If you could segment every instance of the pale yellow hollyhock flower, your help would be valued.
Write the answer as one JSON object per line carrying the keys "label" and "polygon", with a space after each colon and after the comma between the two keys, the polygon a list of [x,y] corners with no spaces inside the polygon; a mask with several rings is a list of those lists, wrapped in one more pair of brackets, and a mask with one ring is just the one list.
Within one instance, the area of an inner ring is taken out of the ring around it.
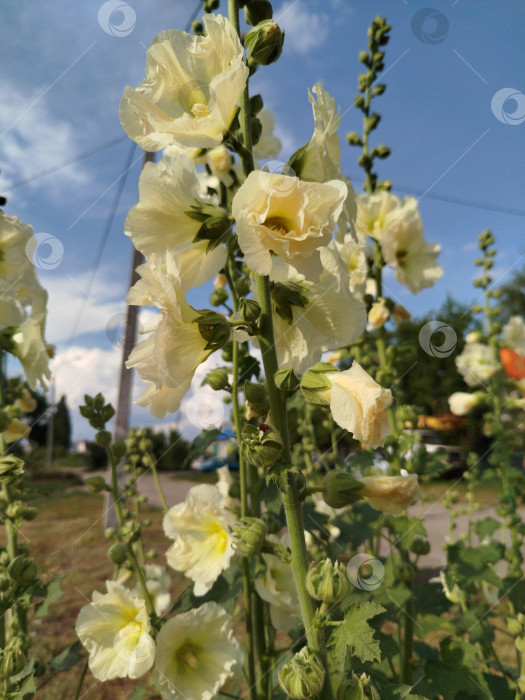
{"label": "pale yellow hollyhock flower", "polygon": [[166,554],[168,563],[172,568],[183,573],[194,582],[194,595],[199,596],[204,595],[211,587],[222,571],[228,568],[233,553],[232,542],[229,526],[234,523],[234,518],[225,508],[224,498],[216,486],[204,484],[190,488],[184,502],[172,507],[163,518],[163,526],[166,536],[175,541]]}
{"label": "pale yellow hollyhock flower", "polygon": [[27,389],[24,389],[21,397],[17,398],[14,404],[19,408],[25,413],[32,413],[37,407],[37,402],[32,396]]}
{"label": "pale yellow hollyhock flower", "polygon": [[339,253],[347,268],[349,276],[349,287],[352,292],[362,296],[367,293],[366,286],[368,271],[368,259],[372,254],[372,247],[360,240],[356,242],[350,234],[347,234],[342,243],[336,243]]}
{"label": "pale yellow hollyhock flower", "polygon": [[341,179],[347,186],[348,192],[338,222],[339,231],[338,239],[342,240],[347,232],[348,225],[354,233],[354,224],[357,213],[357,205],[354,191],[349,179],[342,175],[342,168],[340,162],[340,145],[338,133],[340,121],[340,109],[336,110],[334,98],[323,87],[321,82],[314,85],[308,99],[312,106],[314,121],[314,133],[301,158],[300,165],[300,177],[305,180],[315,182],[325,182],[335,179]]}
{"label": "pale yellow hollyhock flower", "polygon": [[500,369],[500,365],[494,360],[493,354],[491,348],[487,345],[476,342],[466,344],[461,354],[455,360],[456,365],[459,372],[469,386],[474,387],[483,384],[495,374]]}
{"label": "pale yellow hollyhock flower", "polygon": [[27,381],[31,389],[35,390],[38,382],[45,390],[46,386],[45,379],[51,379],[51,373],[49,367],[49,357],[47,347],[44,340],[43,333],[44,333],[43,322],[38,322],[35,318],[29,317],[24,320],[20,327],[20,329],[12,338],[14,345],[13,353],[19,360],[23,367]]}
{"label": "pale yellow hollyhock flower", "polygon": [[397,211],[402,208],[402,202],[394,195],[387,191],[383,190],[370,195],[368,194],[359,194],[356,196],[357,208],[356,231],[359,238],[364,241],[369,236],[379,241],[392,218]]}
{"label": "pale yellow hollyhock flower", "polygon": [[216,697],[221,687],[243,666],[243,652],[233,633],[232,617],[221,606],[214,602],[208,602],[199,607],[169,619],[162,627],[157,637],[157,656],[152,680],[164,700],[211,700]]}
{"label": "pale yellow hollyhock flower", "polygon": [[[145,573],[146,585],[155,608],[157,615],[161,616],[169,609],[171,602],[171,579],[165,567],[154,564],[146,564],[144,572]],[[142,597],[142,590],[140,584],[137,582],[131,591],[138,597]]]}
{"label": "pale yellow hollyhock flower", "polygon": [[386,304],[386,300],[382,297],[381,297],[373,303],[368,314],[368,321],[367,330],[372,330],[383,327],[390,317],[390,311]]}
{"label": "pale yellow hollyhock flower", "polygon": [[363,442],[370,447],[375,448],[383,444],[385,439],[390,432],[389,422],[386,410],[392,403],[393,399],[392,392],[380,386],[355,360],[349,369],[341,372],[328,372],[324,375],[331,383],[331,388],[319,393],[330,401],[330,409],[335,422],[341,427],[352,433],[355,439]]}
{"label": "pale yellow hollyhock flower", "polygon": [[366,322],[366,307],[350,291],[347,270],[332,241],[328,247],[320,249],[320,257],[323,270],[318,282],[310,282],[281,260],[274,260],[274,280],[284,283],[293,283],[300,286],[302,295],[307,301],[304,307],[292,306],[292,322],[282,318],[278,313],[274,313],[274,332],[277,355],[280,367],[292,368],[297,374],[302,374],[310,367],[320,360],[323,352],[343,347],[355,341],[363,332]]}
{"label": "pale yellow hollyhock flower", "polygon": [[[283,563],[275,554],[262,554],[263,559],[266,565],[266,574],[262,577],[258,577],[255,581],[255,587],[259,596],[270,605],[270,618],[275,629],[287,631],[298,624],[297,616],[300,615],[300,605],[292,569],[289,563]],[[284,547],[290,547],[290,539],[288,531],[280,536],[269,535],[268,540]]]}
{"label": "pale yellow hollyhock flower", "polygon": [[516,315],[511,317],[508,323],[503,327],[502,332],[503,341],[505,345],[522,356],[525,356],[525,323],[522,317]]}
{"label": "pale yellow hollyhock flower", "polygon": [[33,228],[23,223],[15,216],[9,216],[0,210],[0,277],[4,280],[17,281],[23,273],[25,269],[32,267],[26,250],[28,243],[33,237]]}
{"label": "pale yellow hollyhock flower", "polygon": [[303,182],[296,177],[262,171],[255,171],[250,174],[233,199],[232,212],[235,219],[239,244],[245,256],[246,264],[254,271],[262,275],[271,275],[273,267],[273,257],[278,256],[307,278],[314,281],[319,278],[322,268],[318,249],[329,244],[347,193],[346,185],[339,180],[322,183]]}
{"label": "pale yellow hollyhock flower", "polygon": [[107,593],[103,594],[93,591],[92,602],[81,609],[75,627],[76,633],[89,655],[89,668],[96,679],[103,681],[126,677],[139,678],[152,667],[155,657],[155,643],[150,633],[150,624],[144,600],[136,596],[122,584],[115,581],[106,581]]}
{"label": "pale yellow hollyhock flower", "polygon": [[30,426],[24,422],[16,418],[12,420],[3,433],[4,441],[7,443],[12,443],[17,441],[21,439],[29,437],[31,430]]}
{"label": "pale yellow hollyhock flower", "polygon": [[441,248],[439,244],[427,244],[423,235],[423,225],[418,209],[417,200],[411,197],[406,197],[402,205],[392,212],[383,231],[379,240],[383,256],[387,264],[395,270],[397,282],[407,286],[412,293],[417,294],[423,289],[432,286],[443,274],[442,268],[436,263],[436,259],[440,252]]}
{"label": "pale yellow hollyhock flower", "polygon": [[[192,207],[205,208],[208,215],[212,215],[216,211],[217,216],[226,215],[223,210],[213,206],[212,201],[204,192],[196,172],[194,163],[185,155],[178,154],[173,156],[165,156],[157,163],[146,163],[139,178],[139,201],[130,211],[126,219],[124,229],[126,234],[131,238],[133,245],[147,257],[153,253],[163,253],[167,250],[185,250],[192,246],[195,237],[203,223],[188,215],[192,212]],[[204,251],[208,242],[204,241]]]}
{"label": "pale yellow hollyhock flower", "polygon": [[149,337],[135,346],[126,363],[127,368],[134,367],[149,385],[136,403],[149,407],[153,416],[159,418],[176,411],[189,387],[198,365],[205,361],[212,351],[205,349],[207,343],[200,333],[197,324],[193,321],[200,315],[184,300],[176,254],[168,252],[163,256],[152,255],[147,263],[139,267],[138,271],[142,278],[131,288],[126,300],[132,305],[156,307],[161,310],[154,325],[146,330],[154,330]]}
{"label": "pale yellow hollyhock flower", "polygon": [[454,392],[448,399],[450,409],[453,414],[459,416],[466,416],[479,402],[479,398],[476,394],[472,394],[465,392]]}
{"label": "pale yellow hollyhock flower", "polygon": [[156,151],[171,145],[187,148],[211,148],[220,144],[235,114],[237,102],[245,86],[249,71],[243,61],[243,49],[236,31],[227,18],[220,15],[205,14],[203,18],[206,36],[194,36],[178,30],[168,30],[157,35],[147,52],[146,78],[135,90],[127,86],[120,104],[120,120],[127,134],[145,150]]}
{"label": "pale yellow hollyhock flower", "polygon": [[280,153],[282,146],[281,140],[273,134],[276,122],[273,112],[267,108],[263,108],[257,116],[261,123],[262,127],[261,135],[257,144],[252,148],[252,152],[255,159],[260,161],[265,159],[276,158]]}
{"label": "pale yellow hollyhock flower", "polygon": [[359,496],[366,497],[373,508],[385,512],[399,514],[420,497],[420,492],[419,484],[417,475],[413,474],[393,476],[371,476],[363,477],[359,479],[363,487],[359,492]]}

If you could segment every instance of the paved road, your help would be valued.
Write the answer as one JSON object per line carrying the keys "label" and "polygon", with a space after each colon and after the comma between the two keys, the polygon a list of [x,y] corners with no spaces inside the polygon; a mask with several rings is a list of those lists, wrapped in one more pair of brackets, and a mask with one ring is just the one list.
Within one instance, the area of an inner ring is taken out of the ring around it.
{"label": "paved road", "polygon": [[[420,558],[420,567],[439,567],[444,563],[445,557],[443,547],[449,530],[449,513],[439,500],[433,502],[412,506],[409,511],[410,516],[419,516],[423,518],[431,545],[431,550],[428,555]],[[174,479],[170,474],[159,474],[160,482],[167,501],[170,507],[184,500],[189,489],[197,483],[181,479]],[[161,502],[152,475],[144,474],[138,482],[140,494],[147,496],[150,504],[161,507]],[[482,519],[489,516],[499,519],[493,506],[485,506],[474,514],[474,520]],[[465,532],[467,523],[467,515],[459,515],[457,519],[457,527],[454,533],[454,538],[459,539],[460,533]],[[521,508],[520,511],[525,521],[525,508]],[[85,477],[95,474],[100,474],[101,472],[85,473]]]}

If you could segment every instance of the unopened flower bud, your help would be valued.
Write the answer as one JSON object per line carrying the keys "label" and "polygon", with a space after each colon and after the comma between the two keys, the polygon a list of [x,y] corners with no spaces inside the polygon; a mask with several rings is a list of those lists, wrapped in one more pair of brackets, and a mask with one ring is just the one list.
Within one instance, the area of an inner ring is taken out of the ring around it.
{"label": "unopened flower bud", "polygon": [[380,700],[379,692],[371,685],[370,680],[364,673],[359,677],[352,672],[352,676],[344,681],[337,693],[337,700]]}
{"label": "unopened flower bud", "polygon": [[244,8],[244,14],[246,23],[252,26],[254,26],[265,20],[271,20],[273,13],[271,3],[267,0],[246,0]]}
{"label": "unopened flower bud", "polygon": [[0,677],[6,680],[15,675],[21,672],[25,665],[26,661],[25,657],[23,653],[19,639],[14,639],[8,644],[6,648],[2,650],[0,658]]}
{"label": "unopened flower bud", "polygon": [[0,458],[0,480],[5,481],[10,481],[23,475],[24,461],[12,455],[6,455]]}
{"label": "unopened flower bud", "polygon": [[3,434],[4,441],[7,443],[11,443],[16,442],[21,439],[28,438],[31,431],[30,426],[26,423],[15,417],[8,425]]}
{"label": "unopened flower bud", "polygon": [[87,478],[84,482],[88,490],[92,493],[98,494],[103,491],[106,487],[106,483],[105,479],[101,476],[94,476]]}
{"label": "unopened flower bud", "polygon": [[247,460],[256,467],[267,468],[272,466],[280,457],[283,447],[282,441],[279,434],[268,428],[267,430],[261,430],[251,425],[247,425],[243,431],[243,437],[242,446]]}
{"label": "unopened flower bud", "polygon": [[7,570],[9,577],[20,585],[27,585],[34,581],[37,577],[37,569],[33,559],[28,558],[23,555],[19,555],[13,559]]}
{"label": "unopened flower bud", "polygon": [[117,460],[122,459],[126,454],[127,450],[126,441],[122,439],[120,439],[113,443],[112,449],[114,455]]}
{"label": "unopened flower bud", "polygon": [[241,298],[239,301],[239,312],[242,320],[248,323],[256,321],[259,317],[261,313],[261,309],[260,306],[256,300],[252,299]]}
{"label": "unopened flower bud", "polygon": [[198,325],[199,334],[207,341],[205,349],[216,350],[223,347],[230,339],[231,333],[230,327],[225,317],[217,312],[209,311],[203,311],[199,316],[192,321]]}
{"label": "unopened flower bud", "polygon": [[300,388],[306,400],[310,403],[326,406],[330,405],[330,392],[332,384],[326,376],[327,373],[338,371],[336,367],[327,362],[320,362],[305,372],[301,380]]}
{"label": "unopened flower bud", "polygon": [[226,287],[228,283],[226,275],[222,273],[219,273],[215,278],[213,283],[214,289],[221,289]]}
{"label": "unopened flower bud", "polygon": [[506,624],[509,631],[515,637],[523,635],[524,630],[524,626],[518,619],[514,618],[506,618]]}
{"label": "unopened flower bud", "polygon": [[306,580],[306,587],[312,598],[328,603],[335,603],[344,597],[349,587],[349,583],[344,566],[339,563],[333,563],[328,557],[323,561],[311,566],[308,572]]}
{"label": "unopened flower bud", "polygon": [[116,528],[114,527],[109,527],[104,530],[104,537],[107,539],[111,539],[115,537],[116,533]]}
{"label": "unopened flower bud", "polygon": [[308,647],[303,647],[288,663],[284,665],[278,675],[279,684],[289,697],[295,700],[300,700],[314,697],[319,693],[323,686],[325,676],[325,672],[322,663],[316,653]]}
{"label": "unopened flower bud", "polygon": [[122,542],[118,542],[113,544],[108,551],[108,558],[114,563],[119,566],[123,564],[126,560],[128,556],[128,549],[126,545]]}
{"label": "unopened flower bud", "polygon": [[292,368],[282,368],[275,373],[274,380],[277,387],[282,391],[286,393],[293,393],[298,388],[300,383]]}
{"label": "unopened flower bud", "polygon": [[110,446],[112,438],[111,433],[105,430],[99,430],[95,436],[95,442],[100,446],[105,448]]}
{"label": "unopened flower bud", "polygon": [[217,391],[225,389],[228,385],[228,374],[225,370],[220,368],[212,369],[207,375],[203,383],[207,383],[212,389]]}
{"label": "unopened flower bud", "polygon": [[279,57],[281,53],[284,40],[284,31],[271,19],[267,19],[257,24],[253,29],[249,31],[245,38],[245,46],[247,49],[247,63],[249,67],[260,65],[268,65],[276,61]]}
{"label": "unopened flower bud", "polygon": [[235,525],[233,529],[234,548],[243,556],[247,557],[251,557],[260,553],[266,538],[267,532],[267,528],[266,524],[263,520],[250,517],[242,517]]}
{"label": "unopened flower bud", "polygon": [[427,555],[430,551],[430,544],[428,541],[421,538],[417,538],[413,540],[413,541],[410,547],[410,551],[417,555]]}
{"label": "unopened flower bud", "polygon": [[219,288],[213,290],[210,295],[210,301],[211,305],[215,307],[219,306],[227,301],[229,297],[228,291],[224,288]]}

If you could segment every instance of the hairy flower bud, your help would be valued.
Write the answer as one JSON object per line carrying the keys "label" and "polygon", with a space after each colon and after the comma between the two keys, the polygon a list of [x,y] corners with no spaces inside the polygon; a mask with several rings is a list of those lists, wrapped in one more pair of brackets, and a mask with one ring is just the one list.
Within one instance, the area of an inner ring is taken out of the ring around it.
{"label": "hairy flower bud", "polygon": [[114,563],[119,566],[123,564],[126,560],[128,556],[128,549],[126,545],[122,542],[118,542],[113,544],[108,551],[108,558]]}
{"label": "hairy flower bud", "polygon": [[283,666],[278,676],[279,684],[289,697],[295,700],[300,700],[314,697],[322,688],[325,676],[325,672],[322,664],[316,653],[308,647],[303,647],[288,663]]}
{"label": "hairy flower bud", "polygon": [[19,555],[13,559],[8,568],[7,572],[11,579],[23,586],[32,583],[37,577],[37,569],[33,559],[28,558],[23,555]]}
{"label": "hairy flower bud", "polygon": [[264,544],[267,533],[267,528],[266,524],[262,519],[258,519],[251,517],[244,517],[237,522],[233,529],[234,549],[239,552],[242,556],[249,557],[254,556],[260,553]]}
{"label": "hairy flower bud", "polygon": [[276,61],[279,57],[281,53],[285,34],[273,20],[267,19],[257,24],[245,37],[245,46],[247,50],[247,63],[250,68],[259,65],[268,65]]}
{"label": "hairy flower bud", "polygon": [[98,494],[103,491],[106,487],[106,483],[105,479],[101,476],[94,476],[87,478],[84,482],[88,490],[92,493]]}
{"label": "hairy flower bud", "polygon": [[19,458],[12,455],[6,455],[0,458],[0,480],[5,481],[9,481],[22,476],[23,472],[24,462]]}
{"label": "hairy flower bud", "polygon": [[324,487],[323,498],[326,504],[334,508],[341,508],[350,504],[354,503],[362,498],[361,493],[363,487],[361,482],[346,472],[333,470],[327,473],[324,479],[323,485]]}
{"label": "hairy flower bud", "polygon": [[292,368],[282,368],[275,373],[274,380],[277,387],[283,392],[291,394],[298,388],[300,383]]}
{"label": "hairy flower bud", "polygon": [[210,301],[211,305],[217,307],[224,303],[228,300],[229,296],[227,289],[223,288],[217,288],[212,291],[210,295]]}
{"label": "hairy flower bud", "polygon": [[222,314],[209,310],[200,311],[201,315],[193,319],[193,323],[197,323],[199,332],[203,338],[208,342],[204,349],[214,351],[221,348],[229,341],[231,334],[231,329],[226,319]]}
{"label": "hairy flower bud", "polygon": [[207,383],[212,389],[217,391],[225,389],[228,385],[228,374],[225,370],[220,368],[216,368],[208,373],[203,383]]}
{"label": "hairy flower bud", "polygon": [[267,0],[246,0],[244,8],[244,14],[246,23],[252,26],[254,26],[265,20],[271,20],[273,15],[271,3]]}
{"label": "hairy flower bud", "polygon": [[252,464],[257,467],[266,468],[271,467],[280,457],[283,447],[282,441],[279,434],[269,428],[265,430],[261,430],[251,425],[247,425],[243,431],[243,437],[242,446],[246,459]]}
{"label": "hairy flower bud", "polygon": [[259,317],[261,313],[261,309],[260,306],[256,300],[252,299],[241,298],[239,301],[239,312],[242,320],[248,323],[256,321]]}
{"label": "hairy flower bud", "polygon": [[308,572],[306,580],[306,587],[309,593],[314,599],[329,603],[334,603],[340,600],[346,593],[349,587],[349,583],[344,566],[339,563],[333,563],[328,557],[323,561],[311,566]]}
{"label": "hairy flower bud", "polygon": [[380,700],[380,696],[375,687],[371,685],[370,680],[364,673],[359,677],[352,673],[351,678],[346,679],[340,687],[337,693],[337,700]]}

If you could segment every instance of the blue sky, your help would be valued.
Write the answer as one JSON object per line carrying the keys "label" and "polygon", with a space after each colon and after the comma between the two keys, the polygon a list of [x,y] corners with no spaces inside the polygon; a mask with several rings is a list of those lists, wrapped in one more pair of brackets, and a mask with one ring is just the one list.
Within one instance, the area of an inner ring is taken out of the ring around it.
{"label": "blue sky", "polygon": [[[380,175],[392,181],[395,193],[419,196],[427,241],[441,243],[444,275],[437,285],[414,296],[387,278],[388,292],[416,315],[438,307],[448,292],[466,303],[476,298],[472,285],[477,234],[491,227],[500,246],[495,275],[504,281],[511,270],[524,266],[525,167],[523,153],[525,122],[503,123],[505,113],[518,122],[524,102],[507,100],[496,117],[490,103],[506,87],[525,94],[525,65],[522,43],[525,7],[519,0],[496,3],[490,0],[454,0],[429,3],[409,0],[275,0],[274,16],[287,32],[282,58],[274,65],[259,71],[252,82],[252,92],[261,91],[266,105],[274,111],[283,148],[280,158],[284,161],[311,137],[312,117],[306,91],[320,80],[341,107],[342,166],[360,192],[362,179],[356,161],[359,150],[348,147],[343,139],[349,130],[360,130],[360,114],[352,106],[359,72],[358,51],[365,47],[368,22],[379,12],[394,26],[386,57],[386,92],[376,103],[383,118],[374,138],[392,148],[392,156],[381,164]],[[41,281],[50,291],[49,341],[57,344],[56,377],[58,395],[65,392],[74,407],[85,393],[101,390],[114,399],[120,351],[117,340],[129,275],[131,244],[122,231],[126,213],[136,200],[142,152],[136,150],[101,262],[93,276],[104,229],[131,148],[127,138],[95,154],[25,184],[19,184],[124,136],[118,117],[118,104],[126,84],[134,87],[143,79],[146,49],[157,32],[169,28],[183,29],[198,3],[188,0],[130,0],[126,18],[116,12],[108,19],[118,25],[125,18],[124,36],[114,36],[99,11],[104,2],[57,0],[42,3],[22,0],[4,4],[0,40],[3,73],[0,88],[0,189],[8,197],[7,212],[34,226],[35,233],[55,236],[52,269],[40,272]],[[197,388],[174,422],[193,430],[203,401],[213,418],[225,411],[219,399]],[[133,408],[133,424],[153,424],[148,410]],[[75,412],[74,426],[77,439],[90,433]],[[207,290],[200,290],[191,297],[200,307],[207,305]],[[143,383],[135,378],[135,397]],[[440,199],[470,201],[470,206]],[[424,22],[420,11],[431,7]]]}

